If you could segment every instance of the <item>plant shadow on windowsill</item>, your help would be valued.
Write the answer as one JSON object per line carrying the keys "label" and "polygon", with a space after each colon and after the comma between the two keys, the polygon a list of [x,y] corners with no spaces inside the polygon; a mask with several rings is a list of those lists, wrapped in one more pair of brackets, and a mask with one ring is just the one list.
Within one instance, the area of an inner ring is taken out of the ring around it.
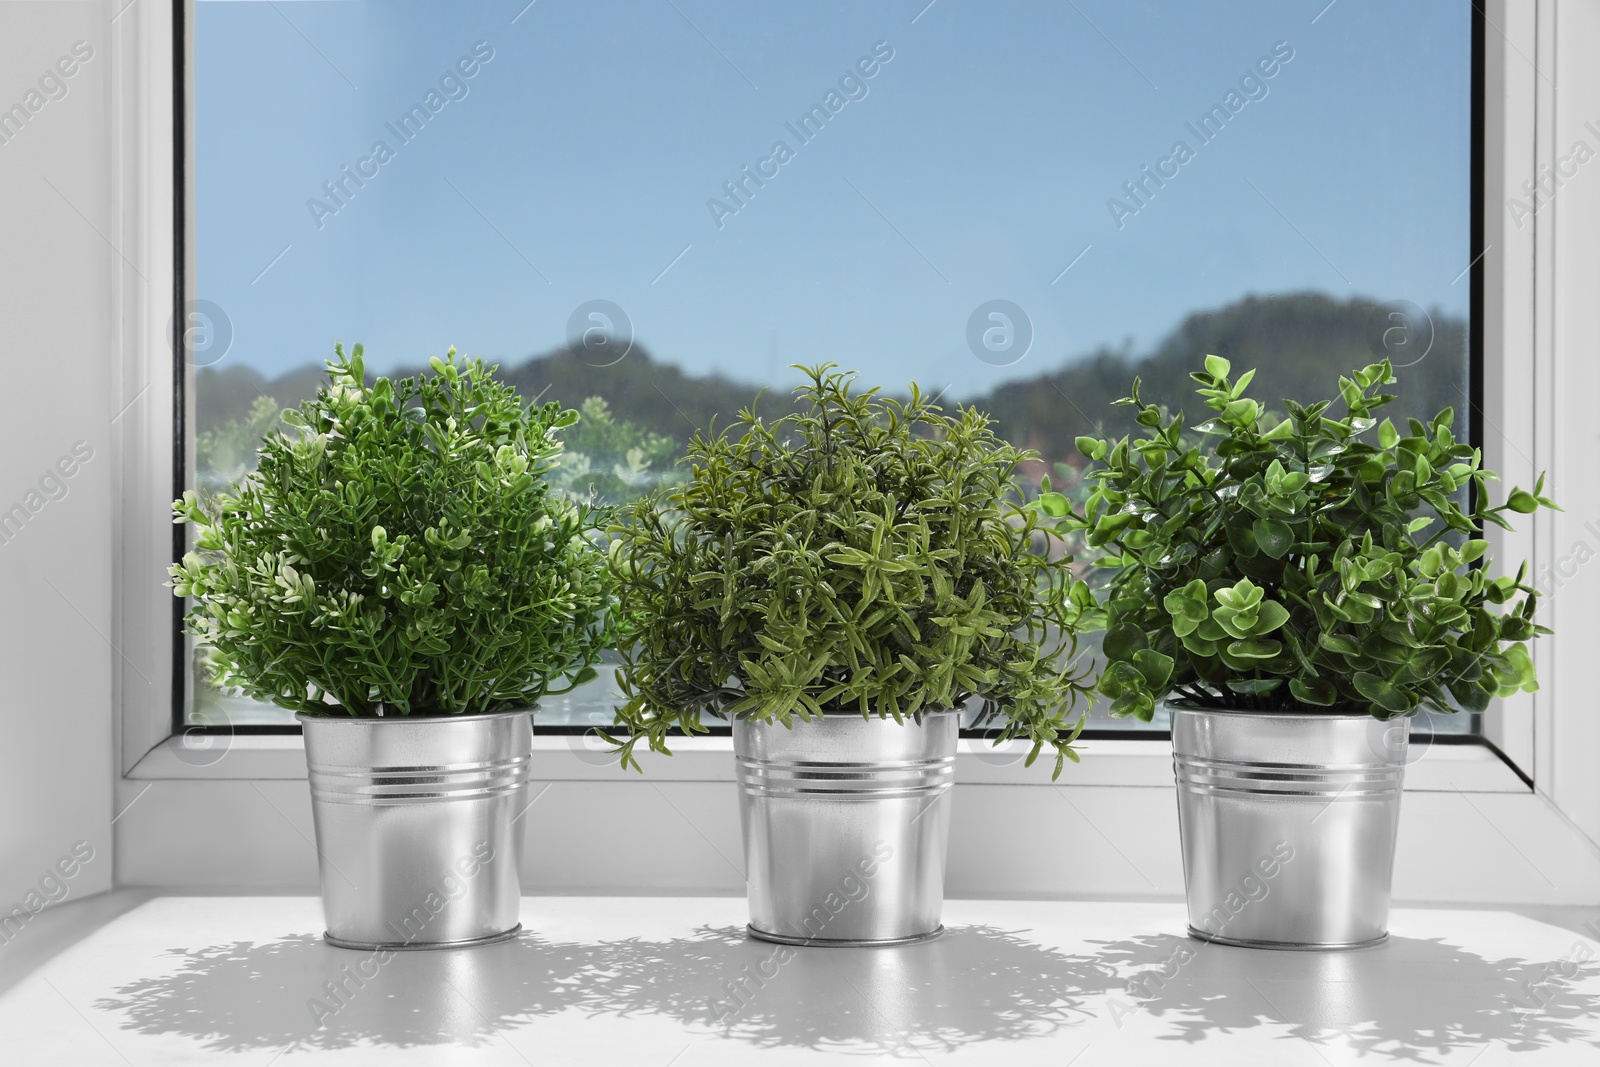
{"label": "plant shadow on windowsill", "polygon": [[1496,1042],[1517,1053],[1560,1044],[1600,1047],[1600,963],[1573,958],[1555,962],[1486,958],[1435,938],[1392,937],[1382,946],[1354,951],[1298,952],[1234,948],[1171,935],[1149,935],[1127,940],[1097,942],[1096,958],[1129,976],[1121,1007],[1130,1012],[1145,1011],[1160,1021],[1160,1038],[1190,1044],[1262,1025],[1288,1027],[1287,1035],[1319,1045],[1332,1045],[1378,1059],[1429,1062],[1458,1050],[1481,1050]]}
{"label": "plant shadow on windowsill", "polygon": [[[984,1042],[1016,1041],[1108,1021],[1122,1029],[1129,1014],[1149,1014],[1141,1027],[1163,1039],[1193,1043],[1259,1026],[1281,1027],[1314,1043],[1335,1041],[1381,1059],[1416,1060],[1499,1041],[1515,1052],[1571,1043],[1600,1044],[1590,1020],[1600,1014],[1600,995],[1593,991],[1600,964],[1551,967],[1518,959],[1489,960],[1435,940],[1397,938],[1375,951],[1321,954],[1271,953],[1209,945],[1168,934],[1097,943],[1088,954],[1070,954],[991,926],[966,926],[928,944],[878,949],[790,949],[751,940],[738,927],[701,928],[691,937],[663,941],[625,940],[594,944],[552,943],[531,935],[480,949],[401,953],[379,967],[367,954],[331,949],[314,934],[172,952],[179,963],[169,974],[126,984],[94,1006],[117,1015],[123,1030],[188,1036],[213,1051],[388,1046],[487,1045],[504,1029],[572,1010],[595,1018],[662,1015],[701,1032],[763,1046],[868,1051],[914,1058]],[[360,964],[367,977],[358,985],[341,968]],[[343,979],[345,991],[336,1000],[325,983]]]}

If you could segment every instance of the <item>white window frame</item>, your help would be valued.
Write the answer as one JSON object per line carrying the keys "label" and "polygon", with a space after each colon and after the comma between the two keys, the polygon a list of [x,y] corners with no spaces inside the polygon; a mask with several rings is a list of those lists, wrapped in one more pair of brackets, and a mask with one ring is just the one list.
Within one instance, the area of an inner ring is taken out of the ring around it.
{"label": "white window frame", "polygon": [[[173,606],[164,584],[170,560],[174,406],[168,325],[174,301],[172,6],[144,4],[129,6],[116,24],[116,121],[123,248],[152,284],[122,291],[121,396],[148,390],[117,424],[117,637],[123,656],[116,681],[118,808],[151,793],[116,826],[120,873],[132,884],[304,884],[310,833],[303,750],[299,736],[234,736],[216,762],[197,757],[172,730]],[[1592,629],[1542,638],[1535,647],[1542,692],[1499,703],[1485,716],[1486,745],[1438,745],[1408,771],[1407,793],[1435,794],[1482,856],[1511,843],[1514,824],[1540,856],[1502,892],[1521,898],[1563,902],[1579,883],[1589,895],[1600,888],[1600,811],[1573,810],[1555,784],[1594,774],[1574,763],[1578,752],[1600,753],[1600,728],[1582,698],[1558,704],[1559,693],[1588,694],[1563,683],[1583,663]],[[1486,211],[1484,273],[1484,436],[1486,464],[1525,486],[1556,454],[1552,412],[1561,360],[1580,357],[1553,344],[1555,280],[1551,253],[1559,203],[1519,230],[1499,208]],[[984,811],[1013,825],[1081,821],[1106,843],[1150,833],[1147,820],[1163,820],[1159,840],[1172,835],[1170,743],[1154,740],[1090,741],[1083,765],[1068,768],[1056,791],[1069,803],[1052,817],[1027,814],[1049,782],[1048,767],[1023,768],[1017,752],[992,752],[981,742],[963,742],[957,780],[982,792]],[[1555,56],[1557,1],[1489,0],[1488,7],[1484,198],[1493,207],[1550,161],[1555,92],[1531,61]],[[538,737],[532,779],[570,785],[571,803],[552,804],[546,819],[592,820],[596,808],[632,813],[670,786],[720,790],[731,808],[732,748],[727,738],[684,739],[674,760],[646,757],[644,779],[604,764],[578,740]],[[1138,876],[1086,881],[1070,869],[1042,882],[989,857],[951,874],[952,886],[995,895],[1172,891],[1173,867],[1158,857],[1141,866],[1112,845]],[[1557,520],[1544,513],[1523,517],[1517,534],[1495,539],[1498,558],[1549,562]],[[171,840],[176,818],[214,845],[222,836],[254,826],[262,850],[217,864]],[[1464,860],[1433,859],[1415,883],[1430,899],[1458,899]],[[1570,514],[1600,516],[1600,486],[1552,483]],[[297,832],[288,836],[261,807],[263,799]],[[705,887],[726,889],[727,871],[705,875]],[[584,886],[609,886],[609,874],[597,868]],[[697,885],[692,868],[666,878]]]}

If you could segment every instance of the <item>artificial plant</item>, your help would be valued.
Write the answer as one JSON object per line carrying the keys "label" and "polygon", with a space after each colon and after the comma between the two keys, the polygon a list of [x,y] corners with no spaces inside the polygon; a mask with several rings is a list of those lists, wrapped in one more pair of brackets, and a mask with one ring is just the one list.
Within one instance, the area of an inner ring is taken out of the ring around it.
{"label": "artificial plant", "polygon": [[613,639],[612,584],[597,540],[608,515],[552,493],[548,478],[562,451],[556,432],[577,422],[578,414],[555,403],[529,407],[480,360],[431,359],[432,375],[365,383],[362,346],[348,356],[339,348],[315,399],[282,413],[283,428],[262,439],[256,470],[220,494],[190,491],[174,504],[175,521],[195,526],[194,548],[172,570],[174,594],[193,598],[186,629],[209,645],[207,668],[213,683],[298,711],[350,716],[467,714],[519,709],[594,677],[593,663]]}
{"label": "artificial plant", "polygon": [[664,753],[669,729],[703,733],[702,712],[791,724],[837,711],[904,720],[981,698],[980,721],[1004,720],[997,739],[1031,739],[1030,764],[1046,745],[1055,750],[1057,775],[1083,722],[1069,716],[1089,672],[1074,662],[1079,615],[1094,602],[1036,513],[1022,509],[1015,476],[1019,464],[1035,457],[996,438],[985,415],[967,408],[949,416],[913,385],[906,402],[851,387],[855,376],[826,365],[806,369],[799,410],[768,425],[747,407],[728,430],[695,435],[687,450],[688,479],[626,509],[611,549],[623,613],[637,638],[623,649],[616,740],[626,767],[639,740]]}
{"label": "artificial plant", "polygon": [[1482,710],[1494,696],[1537,688],[1525,641],[1546,630],[1533,622],[1536,600],[1523,564],[1515,576],[1491,576],[1481,535],[1487,522],[1509,529],[1505,515],[1556,506],[1542,495],[1543,476],[1531,492],[1517,488],[1493,507],[1479,450],[1455,438],[1451,408],[1403,430],[1377,415],[1395,396],[1378,390],[1396,382],[1387,360],[1338,379],[1342,415],[1334,416],[1330,400],[1304,405],[1285,399],[1286,418],[1274,418],[1246,394],[1253,370],[1233,381],[1228,360],[1208,355],[1194,378],[1210,416],[1193,429],[1213,443],[1204,449],[1184,435],[1184,418],[1141,401],[1139,379],[1120,404],[1133,406],[1149,436],[1112,441],[1080,437],[1077,448],[1094,463],[1094,488],[1081,508],[1057,492],[1044,492],[1037,506],[1101,553],[1095,564],[1111,570],[1105,602],[1104,668],[1099,685],[1114,715],[1150,720],[1157,701],[1171,695],[1210,708],[1366,712],[1384,718],[1427,710]]}

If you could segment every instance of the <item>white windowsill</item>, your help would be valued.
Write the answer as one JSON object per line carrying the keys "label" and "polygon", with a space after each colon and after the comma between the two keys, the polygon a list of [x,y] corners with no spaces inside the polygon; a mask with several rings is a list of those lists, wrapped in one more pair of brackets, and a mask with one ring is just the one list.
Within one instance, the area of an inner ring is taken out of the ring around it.
{"label": "white windowsill", "polygon": [[[645,781],[733,782],[732,739],[725,737],[679,738],[672,743],[672,758],[645,751],[638,753],[645,774],[620,770],[606,749],[580,735],[541,735],[534,737],[531,781],[613,781],[624,784]],[[242,780],[305,779],[306,773],[302,739],[297,735],[245,735],[211,738],[213,749],[186,749],[182,738],[172,736],[146,754],[126,776],[136,780]],[[1068,787],[1170,787],[1173,782],[1170,743],[1161,739],[1143,740],[1087,740],[1078,746],[1084,761],[1077,765],[1068,764],[1056,784]],[[1531,793],[1529,787],[1487,746],[1465,744],[1434,745],[1407,768],[1405,789],[1413,792]],[[956,761],[958,783],[985,785],[1049,785],[1054,760],[1043,753],[1032,768],[1023,766],[1027,742],[1011,742],[997,748],[980,739],[962,739]]]}
{"label": "white windowsill", "polygon": [[357,1065],[574,1063],[643,1065],[900,1063],[1111,1064],[1376,1064],[1400,1058],[1459,1064],[1591,1063],[1600,1040],[1600,978],[1593,966],[1595,907],[1396,907],[1387,944],[1359,952],[1331,954],[1218,949],[1187,938],[1182,903],[1084,900],[1071,903],[952,898],[944,905],[945,937],[926,945],[861,952],[821,949],[781,950],[743,936],[747,907],[741,896],[525,896],[520,909],[525,935],[501,947],[404,954],[393,961],[324,944],[324,914],[315,896],[158,895],[121,890],[104,904],[81,900],[40,917],[24,933],[37,969],[1,977],[0,1016],[12,1062],[94,1064],[206,1062]]}

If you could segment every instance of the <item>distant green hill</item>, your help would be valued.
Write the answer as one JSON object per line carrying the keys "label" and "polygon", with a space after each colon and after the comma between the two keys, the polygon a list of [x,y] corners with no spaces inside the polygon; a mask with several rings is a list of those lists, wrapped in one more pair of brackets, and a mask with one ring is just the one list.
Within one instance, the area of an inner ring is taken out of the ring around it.
{"label": "distant green hill", "polygon": [[[1040,452],[1049,463],[1075,457],[1074,437],[1100,429],[1120,435],[1132,426],[1126,412],[1109,404],[1126,393],[1135,373],[1143,378],[1145,398],[1188,410],[1194,399],[1188,374],[1206,353],[1228,357],[1237,370],[1259,369],[1251,393],[1275,410],[1284,396],[1307,400],[1337,396],[1336,375],[1389,355],[1399,363],[1419,358],[1429,324],[1420,323],[1408,339],[1381,303],[1358,297],[1340,302],[1318,292],[1247,298],[1217,309],[1191,314],[1150,353],[1137,357],[1107,349],[1063,360],[1057,368],[962,401],[992,414],[1003,437]],[[576,407],[588,396],[605,396],[615,417],[672,439],[680,448],[696,428],[726,424],[755,397],[756,388],[720,375],[694,376],[656,359],[637,343],[625,359],[610,367],[594,368],[568,349],[557,350],[502,369],[502,376],[530,399],[539,395]],[[246,420],[258,395],[288,407],[312,395],[324,377],[320,365],[298,368],[271,380],[244,366],[197,371],[197,432],[217,431]],[[1431,316],[1432,340],[1425,359],[1399,370],[1401,400],[1391,410],[1396,416],[1429,414],[1446,405],[1457,407],[1457,428],[1466,427],[1466,323],[1435,312]],[[768,390],[758,409],[769,418],[781,415],[791,403],[788,391]]]}
{"label": "distant green hill", "polygon": [[[1050,461],[1075,455],[1074,438],[1097,430],[1120,436],[1133,428],[1130,411],[1108,406],[1125,395],[1135,374],[1143,379],[1143,399],[1186,411],[1192,423],[1201,410],[1188,375],[1207,353],[1222,356],[1233,362],[1235,372],[1258,368],[1250,393],[1277,412],[1285,396],[1304,402],[1337,397],[1337,375],[1389,356],[1398,364],[1418,359],[1427,340],[1427,321],[1417,325],[1406,346],[1402,329],[1383,304],[1360,297],[1340,302],[1315,292],[1265,297],[1250,297],[1218,309],[1191,314],[1148,355],[1136,359],[1105,349],[1034,378],[1010,383],[967,401],[992,415],[1009,441],[1037,450]],[[1431,347],[1419,362],[1397,369],[1399,400],[1388,410],[1393,417],[1431,415],[1444,406],[1456,407],[1458,432],[1467,424],[1467,323],[1433,312]],[[1386,332],[1392,348],[1385,349]]]}
{"label": "distant green hill", "polygon": [[[566,348],[531,358],[515,366],[501,365],[500,376],[529,398],[557,399],[574,408],[589,396],[604,396],[615,417],[686,443],[695,428],[709,426],[714,416],[722,427],[755,398],[756,387],[717,375],[699,377],[686,374],[674,365],[657,361],[637,343],[624,360],[609,367],[594,367]],[[197,371],[197,433],[245,418],[257,396],[269,396],[288,407],[310,397],[326,377],[319,364],[295,369],[269,380],[250,367],[236,366],[223,370],[207,368]],[[760,407],[763,414],[777,411],[779,402],[787,403],[788,397],[771,390]],[[415,368],[392,371],[391,378],[419,372]]]}

